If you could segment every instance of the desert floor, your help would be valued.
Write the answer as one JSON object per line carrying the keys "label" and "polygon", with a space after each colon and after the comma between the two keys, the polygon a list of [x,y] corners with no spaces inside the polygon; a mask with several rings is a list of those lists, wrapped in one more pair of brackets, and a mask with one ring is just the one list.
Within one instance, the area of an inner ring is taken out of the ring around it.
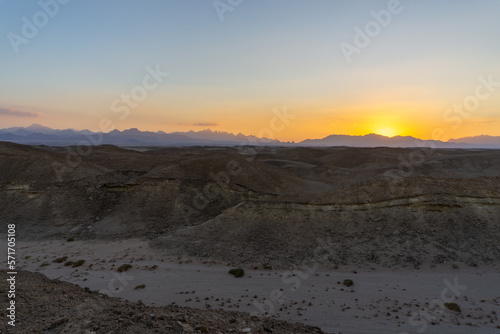
{"label": "desert floor", "polygon": [[[496,333],[500,333],[500,267],[474,267],[453,269],[451,265],[444,265],[435,269],[423,269],[419,270],[376,268],[369,270],[343,266],[335,270],[322,268],[310,262],[289,270],[245,270],[245,277],[236,278],[227,273],[230,268],[226,264],[193,259],[168,257],[149,247],[148,242],[138,239],[128,239],[120,241],[25,241],[17,243],[18,255],[21,259],[20,269],[40,272],[52,279],[56,278],[114,296],[133,301],[141,300],[144,304],[160,306],[174,303],[181,306],[242,311],[293,322],[299,322],[319,327],[326,333]],[[445,308],[444,302],[454,302],[461,307],[460,313]],[[64,266],[66,261],[86,260],[84,264],[78,267]],[[133,268],[121,273],[116,270],[121,264],[130,264]],[[354,284],[351,288],[341,284],[345,279],[352,279]],[[67,256],[63,262],[57,263],[52,260]],[[135,288],[143,284],[144,288]]]}

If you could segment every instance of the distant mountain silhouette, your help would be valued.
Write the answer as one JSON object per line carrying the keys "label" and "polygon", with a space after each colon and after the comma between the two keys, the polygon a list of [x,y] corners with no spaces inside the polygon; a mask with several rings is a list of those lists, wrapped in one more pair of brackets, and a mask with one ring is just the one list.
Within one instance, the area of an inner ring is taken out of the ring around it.
{"label": "distant mountain silhouette", "polygon": [[449,142],[458,143],[466,143],[473,144],[488,145],[499,146],[500,142],[500,136],[479,135],[479,136],[464,137],[462,138],[454,139],[450,139]]}
{"label": "distant mountain silhouette", "polygon": [[55,130],[52,129],[36,123],[33,124],[28,127],[24,129],[27,131],[30,131],[35,132],[49,134],[54,132]]}
{"label": "distant mountain silhouette", "polygon": [[237,134],[221,131],[213,131],[209,129],[196,131],[166,133],[162,131],[153,132],[149,131],[141,131],[137,128],[133,128],[122,131],[114,130],[108,133],[102,133],[85,130],[78,131],[73,129],[57,130],[38,124],[34,124],[28,127],[13,127],[0,130],[0,141],[7,141],[21,144],[65,146],[70,145],[96,145],[109,144],[119,146],[227,146],[250,145],[321,147],[338,146],[361,147],[421,147],[444,148],[500,148],[500,137],[487,136],[483,135],[449,140],[448,142],[424,140],[409,136],[386,137],[378,134],[370,134],[361,136],[339,135],[331,135],[321,139],[308,139],[298,143],[292,142],[283,142],[273,139],[261,138],[251,135]]}
{"label": "distant mountain silhouette", "polygon": [[166,133],[162,131],[153,132],[147,131],[141,131],[137,128],[133,128],[122,131],[117,130],[113,130],[108,133],[93,132],[88,130],[77,131],[72,129],[58,130],[52,129],[38,124],[34,124],[26,128],[16,127],[0,129],[0,141],[8,141],[21,144],[38,145],[54,145],[58,146],[75,145],[97,145],[108,144],[120,146],[221,146],[254,145],[262,144],[269,145],[280,145],[287,144],[276,140],[265,138],[258,138],[255,136],[246,136],[240,133],[236,135],[226,132],[208,130],[183,132]]}
{"label": "distant mountain silhouette", "polygon": [[175,132],[171,134],[180,134],[195,139],[209,140],[218,141],[241,142],[245,142],[266,143],[275,143],[277,144],[282,143],[278,140],[265,138],[259,138],[253,135],[247,136],[241,133],[235,134],[227,132],[221,131],[213,131],[208,129],[195,132],[193,130],[186,132]]}
{"label": "distant mountain silhouette", "polygon": [[[339,135],[331,135],[321,139],[306,139],[298,144],[302,146],[314,146],[319,147],[338,146],[361,147],[427,147],[440,148],[469,147],[468,143],[460,143],[460,144],[429,140],[423,140],[409,136],[402,136],[388,137],[372,133],[361,136]],[[500,147],[500,141],[498,143]]]}

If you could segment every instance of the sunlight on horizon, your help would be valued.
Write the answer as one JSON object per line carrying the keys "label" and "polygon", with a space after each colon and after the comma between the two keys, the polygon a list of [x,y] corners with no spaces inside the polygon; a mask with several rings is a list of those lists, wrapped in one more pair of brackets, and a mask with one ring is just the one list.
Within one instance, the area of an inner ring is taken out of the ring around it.
{"label": "sunlight on horizon", "polygon": [[394,128],[388,127],[382,127],[384,128],[379,128],[373,132],[376,134],[382,135],[388,137],[392,137],[400,135],[400,133],[396,130]]}
{"label": "sunlight on horizon", "polygon": [[[115,129],[137,128],[143,131],[198,131],[208,127],[214,130],[251,135],[268,134],[279,140],[297,141],[337,134],[362,135],[377,133],[388,137],[403,135],[432,140],[434,131],[441,129],[448,138],[482,135],[499,136],[500,72],[498,65],[500,23],[498,19],[497,2],[459,2],[446,0],[435,3],[408,1],[400,3],[404,10],[347,59],[340,45],[362,43],[355,29],[371,22],[370,12],[385,10],[386,1],[318,1],[312,6],[305,0],[274,1],[252,1],[226,12],[227,18],[222,22],[210,2],[194,6],[187,2],[140,1],[72,2],[62,7],[46,27],[39,27],[40,33],[15,47],[5,37],[0,51],[0,62],[3,66],[0,84],[0,128],[26,126],[34,123],[60,129],[74,128],[97,130],[102,119],[109,119]],[[23,17],[31,18],[41,9],[37,2],[12,2],[7,10],[0,13],[0,30],[23,35]],[[285,107],[296,117],[285,123],[275,122],[273,110]],[[436,31],[436,26],[447,27],[442,31]],[[455,32],[451,39],[448,31]]]}

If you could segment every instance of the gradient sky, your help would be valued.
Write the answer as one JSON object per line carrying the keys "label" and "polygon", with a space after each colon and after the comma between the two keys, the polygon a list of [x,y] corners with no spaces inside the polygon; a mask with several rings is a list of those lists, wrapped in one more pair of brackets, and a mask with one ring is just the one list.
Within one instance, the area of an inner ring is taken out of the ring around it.
{"label": "gradient sky", "polygon": [[[436,129],[441,129],[446,139],[483,134],[500,136],[500,84],[466,115],[447,110],[455,105],[474,100],[480,76],[500,83],[500,0],[469,1],[400,0],[399,13],[391,14],[391,22],[370,38],[370,43],[347,61],[341,50],[341,43],[354,44],[356,26],[364,30],[367,23],[374,20],[371,11],[387,10],[390,1],[280,0],[245,0],[224,14],[221,21],[212,1],[127,1],[72,0],[60,7],[44,26],[38,1],[0,0],[0,128],[38,123],[55,128],[98,129],[102,118],[111,119],[113,127],[121,130],[133,127],[146,130],[166,132],[209,129],[256,135],[269,126],[276,110],[286,110],[295,116],[285,128],[272,134],[279,140],[300,140],[336,134],[362,135],[374,132],[386,135],[410,135],[431,140]],[[122,113],[113,112],[112,103],[142,84],[148,66],[170,73],[162,83],[124,117]],[[35,15],[42,23],[37,34],[19,46],[16,54],[11,42],[12,33],[22,37],[23,17],[33,23]],[[56,0],[41,0],[46,4]]]}

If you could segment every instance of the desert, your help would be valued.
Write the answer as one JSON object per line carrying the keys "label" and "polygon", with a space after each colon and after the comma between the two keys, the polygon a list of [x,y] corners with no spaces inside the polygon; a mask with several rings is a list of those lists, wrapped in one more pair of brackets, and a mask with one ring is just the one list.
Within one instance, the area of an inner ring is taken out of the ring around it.
{"label": "desert", "polygon": [[[243,147],[121,148],[107,145],[89,148],[78,165],[67,165],[68,148],[1,143],[1,197],[2,223],[16,223],[20,276],[40,286],[69,283],[68,294],[78,300],[66,306],[66,311],[48,313],[34,322],[20,321],[19,326],[60,333],[111,332],[192,332],[237,333],[243,331],[285,333],[417,333],[421,330],[443,333],[494,333],[498,331],[499,278],[500,152],[496,150],[436,149],[428,154],[425,161],[414,166],[411,174],[400,166],[401,157],[409,156],[416,148],[329,148]],[[126,326],[127,315],[111,316],[102,325],[87,321],[67,309],[87,309],[93,313],[92,302],[83,298],[89,294],[104,301],[102,312],[112,312],[115,303],[127,308],[140,306],[154,315],[164,309],[169,325],[152,320],[149,327],[144,323]],[[236,278],[227,272],[233,268],[242,268],[245,276]],[[43,305],[49,301],[41,294],[32,305]],[[447,308],[453,302],[461,311]],[[178,323],[176,317],[184,317],[186,321]]]}
{"label": "desert", "polygon": [[0,1],[0,259],[0,334],[141,334],[146,333],[279,334],[500,334],[500,30],[500,0],[465,1],[359,0],[221,0],[199,1],[149,0],[62,0]]}

